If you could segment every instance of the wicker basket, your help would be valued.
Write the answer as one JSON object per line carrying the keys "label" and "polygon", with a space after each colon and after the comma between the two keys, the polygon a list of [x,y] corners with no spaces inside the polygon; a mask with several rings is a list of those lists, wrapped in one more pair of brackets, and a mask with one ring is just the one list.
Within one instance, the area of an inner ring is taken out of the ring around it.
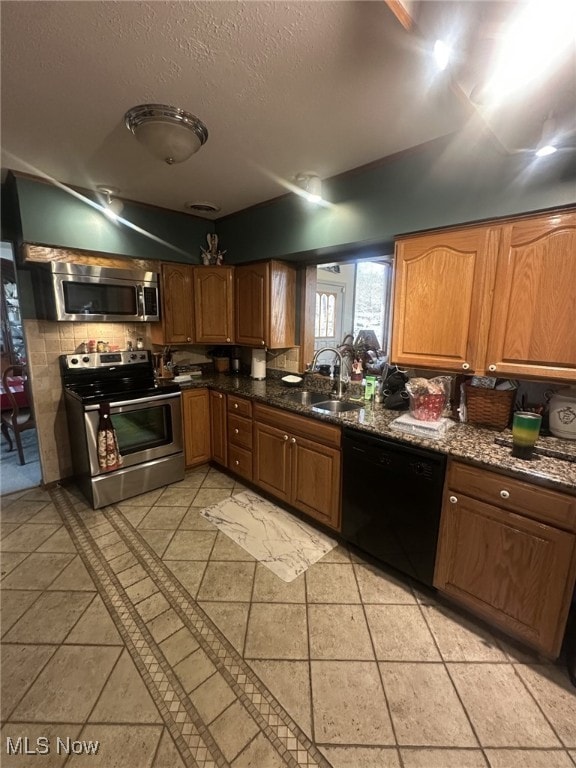
{"label": "wicker basket", "polygon": [[516,394],[516,390],[496,390],[466,385],[465,389],[467,412],[467,421],[472,424],[503,430],[510,424]]}

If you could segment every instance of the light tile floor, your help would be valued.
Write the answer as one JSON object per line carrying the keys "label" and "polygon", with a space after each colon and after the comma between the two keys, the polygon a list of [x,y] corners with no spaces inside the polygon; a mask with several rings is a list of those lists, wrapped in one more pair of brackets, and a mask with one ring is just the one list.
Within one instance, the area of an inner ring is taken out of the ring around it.
{"label": "light tile floor", "polygon": [[[255,768],[313,766],[341,768],[571,768],[576,765],[576,692],[562,666],[551,664],[435,599],[433,595],[374,566],[341,545],[287,585],[202,518],[199,510],[245,488],[230,477],[208,466],[188,472],[183,482],[98,511],[91,510],[74,488],[49,493],[39,489],[3,497],[0,529],[2,670],[0,761],[3,767],[38,765],[44,768],[181,768],[185,766]],[[7,753],[22,735],[31,749],[50,743],[44,758]],[[95,740],[101,742],[96,754],[87,753]]]}

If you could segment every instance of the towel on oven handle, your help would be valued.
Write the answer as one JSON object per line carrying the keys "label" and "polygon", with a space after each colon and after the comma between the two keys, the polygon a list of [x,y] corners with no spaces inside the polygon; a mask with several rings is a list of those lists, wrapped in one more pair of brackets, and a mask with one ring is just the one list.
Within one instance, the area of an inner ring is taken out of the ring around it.
{"label": "towel on oven handle", "polygon": [[110,407],[109,403],[101,403],[99,410],[99,423],[97,439],[97,448],[99,468],[103,471],[110,471],[118,468],[122,466],[123,460],[119,450],[117,438],[115,430],[110,418]]}

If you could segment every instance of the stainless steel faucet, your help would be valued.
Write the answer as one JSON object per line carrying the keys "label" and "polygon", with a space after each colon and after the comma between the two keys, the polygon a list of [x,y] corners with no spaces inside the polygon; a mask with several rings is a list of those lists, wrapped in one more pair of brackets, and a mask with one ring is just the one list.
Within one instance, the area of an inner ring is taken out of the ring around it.
{"label": "stainless steel faucet", "polygon": [[333,353],[338,356],[340,367],[338,375],[335,382],[336,387],[335,392],[336,398],[340,399],[343,397],[346,387],[346,382],[342,379],[343,367],[343,354],[336,348],[327,346],[320,349],[315,352],[313,359],[308,370],[309,372],[313,372],[318,358],[321,354],[328,351]]}

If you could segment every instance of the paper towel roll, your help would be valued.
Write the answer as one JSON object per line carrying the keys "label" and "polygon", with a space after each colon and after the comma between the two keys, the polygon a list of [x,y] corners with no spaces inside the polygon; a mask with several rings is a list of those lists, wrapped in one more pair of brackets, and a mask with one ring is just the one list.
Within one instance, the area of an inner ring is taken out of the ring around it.
{"label": "paper towel roll", "polygon": [[266,378],[266,350],[258,348],[252,349],[251,374],[251,378],[258,380],[262,380]]}

